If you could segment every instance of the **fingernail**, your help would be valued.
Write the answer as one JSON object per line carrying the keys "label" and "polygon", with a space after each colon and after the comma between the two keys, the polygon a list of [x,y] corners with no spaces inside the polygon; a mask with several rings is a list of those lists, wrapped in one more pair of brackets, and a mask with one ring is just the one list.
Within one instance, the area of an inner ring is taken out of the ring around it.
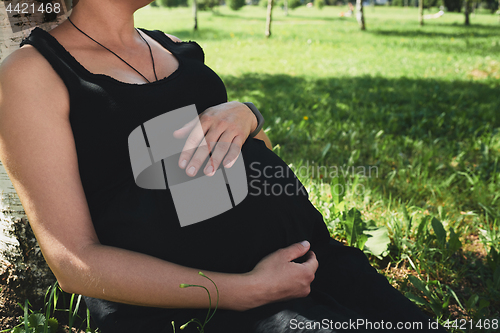
{"label": "fingernail", "polygon": [[180,164],[181,169],[182,168],[185,168],[187,164],[187,160],[183,160]]}
{"label": "fingernail", "polygon": [[229,160],[225,160],[223,163],[224,166],[227,167],[228,167],[229,164],[230,166],[231,161]]}
{"label": "fingernail", "polygon": [[310,244],[306,239],[304,242],[303,240],[300,244],[306,248],[310,246]]}
{"label": "fingernail", "polygon": [[193,176],[195,174],[195,170],[196,170],[194,166],[190,167],[188,170],[188,174]]}
{"label": "fingernail", "polygon": [[207,175],[211,175],[214,169],[212,166],[209,166],[205,171],[205,172]]}

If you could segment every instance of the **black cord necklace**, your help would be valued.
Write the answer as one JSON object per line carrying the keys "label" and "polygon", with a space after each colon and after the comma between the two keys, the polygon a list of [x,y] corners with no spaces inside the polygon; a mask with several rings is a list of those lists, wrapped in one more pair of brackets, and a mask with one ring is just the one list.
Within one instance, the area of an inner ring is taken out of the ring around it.
{"label": "black cord necklace", "polygon": [[[103,45],[91,37],[80,29],[73,23],[69,17],[68,16],[68,21],[79,31],[93,41],[107,50],[113,54],[140,75],[149,83],[152,83],[146,77],[131,65],[122,58],[119,56],[114,52]],[[158,78],[156,72],[154,59],[152,51],[150,45],[137,29],[135,27],[135,29],[144,41],[148,47],[151,56],[154,74],[157,81],[158,81]]]}

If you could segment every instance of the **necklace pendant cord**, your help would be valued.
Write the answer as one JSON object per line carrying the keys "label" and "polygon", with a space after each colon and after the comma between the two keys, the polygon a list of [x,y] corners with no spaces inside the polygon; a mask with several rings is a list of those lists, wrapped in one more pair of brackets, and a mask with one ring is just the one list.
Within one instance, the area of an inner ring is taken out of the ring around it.
{"label": "necklace pendant cord", "polygon": [[[69,17],[68,16],[68,21],[79,31],[93,41],[99,45],[113,54],[132,69],[140,75],[149,83],[151,83],[144,75],[126,61],[114,52],[108,48],[91,37],[75,25]],[[156,81],[158,81],[158,78],[156,72],[154,59],[151,47],[147,41],[138,30],[136,27],[135,29],[139,35],[146,44],[148,47],[150,54],[152,62],[153,70],[155,77]]]}

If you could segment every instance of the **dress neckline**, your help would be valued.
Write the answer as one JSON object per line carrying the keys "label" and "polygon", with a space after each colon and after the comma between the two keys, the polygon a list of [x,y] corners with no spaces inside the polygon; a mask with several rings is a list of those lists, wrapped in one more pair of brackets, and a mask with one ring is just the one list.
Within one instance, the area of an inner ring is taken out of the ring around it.
{"label": "dress neckline", "polygon": [[[169,75],[156,81],[140,83],[136,83],[124,82],[106,74],[98,73],[94,73],[90,71],[79,62],[56,38],[46,31],[38,27],[36,27],[31,33],[39,33],[46,37],[46,40],[63,53],[68,61],[72,63],[73,67],[88,76],[97,79],[103,79],[118,84],[128,86],[150,86],[164,83],[176,78],[181,72],[184,66],[182,57],[181,57],[167,46],[165,41],[155,38],[154,33],[143,28],[137,28],[160,44],[165,49],[171,53],[176,59],[178,63],[176,70]],[[166,34],[164,38],[170,38]]]}

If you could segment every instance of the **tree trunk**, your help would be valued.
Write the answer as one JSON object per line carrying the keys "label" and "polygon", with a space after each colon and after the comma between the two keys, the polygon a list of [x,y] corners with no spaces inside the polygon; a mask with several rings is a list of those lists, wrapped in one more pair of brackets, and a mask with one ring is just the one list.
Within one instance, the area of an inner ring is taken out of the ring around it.
{"label": "tree trunk", "polygon": [[288,0],[284,0],[284,8],[285,16],[288,16]]}
{"label": "tree trunk", "polygon": [[469,0],[465,0],[464,3],[464,10],[465,20],[464,24],[467,26],[471,25],[470,24],[470,17],[471,1]]}
{"label": "tree trunk", "polygon": [[420,26],[423,26],[424,25],[423,12],[423,1],[425,0],[419,0],[419,22]]}
{"label": "tree trunk", "polygon": [[[42,299],[47,289],[55,280],[44,259],[29,224],[25,213],[18,196],[3,166],[0,161],[0,278],[23,300],[27,298],[32,302],[38,302]],[[38,26],[45,30],[49,30],[57,25],[68,16],[69,3],[61,2],[61,11],[59,15],[49,15],[43,14],[29,15],[6,11],[6,6],[12,2],[0,1],[0,64],[10,54],[18,48],[21,41],[28,36],[33,28]],[[35,2],[27,0],[28,5]]]}
{"label": "tree trunk", "polygon": [[193,8],[194,24],[194,30],[196,30],[198,29],[198,25],[197,10],[197,0],[193,0]]}
{"label": "tree trunk", "polygon": [[356,0],[356,17],[361,30],[366,30],[366,28],[364,16],[363,4],[362,1],[364,0]]}
{"label": "tree trunk", "polygon": [[265,35],[268,39],[271,35],[271,29],[272,15],[272,11],[274,3],[273,0],[268,0],[267,12],[266,27]]}

